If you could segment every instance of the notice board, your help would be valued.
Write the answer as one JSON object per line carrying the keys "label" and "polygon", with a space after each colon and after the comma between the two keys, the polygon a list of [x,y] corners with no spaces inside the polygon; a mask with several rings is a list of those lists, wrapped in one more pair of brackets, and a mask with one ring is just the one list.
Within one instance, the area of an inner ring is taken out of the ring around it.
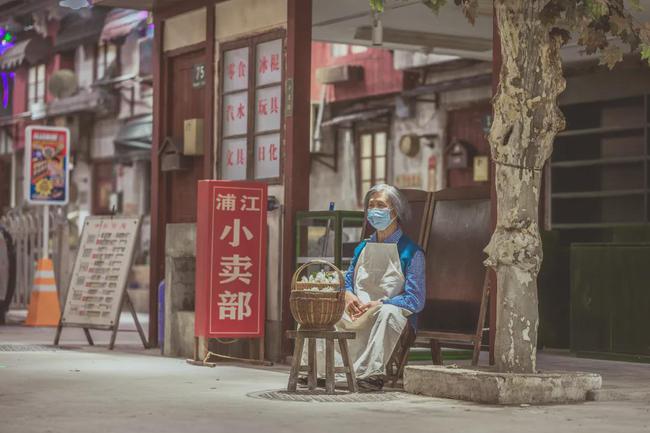
{"label": "notice board", "polygon": [[264,336],[266,282],[267,240],[267,183],[254,182],[211,181],[199,181],[198,192],[196,290],[196,310],[195,335],[211,338],[260,338]]}
{"label": "notice board", "polygon": [[140,225],[140,218],[113,216],[92,216],[85,219],[79,248],[76,258],[70,283],[68,289],[61,320],[62,326],[77,326],[89,328],[112,328],[119,324],[119,318]]}

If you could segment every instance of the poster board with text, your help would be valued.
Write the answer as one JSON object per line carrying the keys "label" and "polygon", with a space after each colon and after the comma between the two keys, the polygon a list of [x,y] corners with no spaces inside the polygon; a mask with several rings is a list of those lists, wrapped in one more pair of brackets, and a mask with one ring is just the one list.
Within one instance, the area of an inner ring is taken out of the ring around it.
{"label": "poster board with text", "polygon": [[113,216],[92,216],[85,219],[80,243],[65,301],[61,322],[62,326],[78,326],[90,328],[111,328],[118,324],[118,317],[120,313],[138,236],[140,223],[140,218]]}

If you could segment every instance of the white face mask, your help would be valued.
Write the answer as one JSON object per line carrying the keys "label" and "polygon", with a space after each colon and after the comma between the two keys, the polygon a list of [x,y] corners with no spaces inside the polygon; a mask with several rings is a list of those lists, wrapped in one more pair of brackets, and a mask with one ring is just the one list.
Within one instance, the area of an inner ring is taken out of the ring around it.
{"label": "white face mask", "polygon": [[393,222],[396,218],[391,218],[391,210],[388,208],[376,209],[378,208],[368,209],[367,218],[368,222],[377,230],[382,231],[389,227]]}

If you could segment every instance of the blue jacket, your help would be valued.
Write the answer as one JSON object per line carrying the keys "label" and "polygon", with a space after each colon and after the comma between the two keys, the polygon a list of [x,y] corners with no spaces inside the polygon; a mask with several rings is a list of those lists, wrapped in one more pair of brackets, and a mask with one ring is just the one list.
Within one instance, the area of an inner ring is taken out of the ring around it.
{"label": "blue jacket", "polygon": [[[397,243],[397,247],[400,258],[402,271],[405,277],[405,282],[404,291],[398,295],[383,301],[384,303],[398,306],[412,312],[408,319],[413,328],[417,330],[417,315],[424,307],[426,295],[425,272],[425,263],[423,251],[399,229],[390,236],[383,243]],[[360,243],[355,250],[352,260],[345,276],[345,289],[355,294],[354,281],[355,268],[361,253],[368,242],[376,242],[376,236],[374,235],[369,239],[365,240]]]}

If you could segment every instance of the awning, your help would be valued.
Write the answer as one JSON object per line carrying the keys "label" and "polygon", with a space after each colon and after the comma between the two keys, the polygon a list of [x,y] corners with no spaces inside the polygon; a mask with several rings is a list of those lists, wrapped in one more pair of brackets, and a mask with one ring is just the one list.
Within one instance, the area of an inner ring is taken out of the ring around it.
{"label": "awning", "polygon": [[373,119],[384,116],[389,114],[390,110],[387,108],[377,109],[364,111],[345,115],[338,116],[328,120],[322,122],[321,126],[334,126],[342,123],[346,123]]}
{"label": "awning", "polygon": [[133,31],[141,24],[145,22],[149,12],[127,9],[114,9],[109,12],[102,30],[100,38],[103,41],[108,41],[128,36]]}
{"label": "awning", "polygon": [[12,47],[7,50],[0,58],[0,69],[7,70],[14,69],[25,62],[33,65],[46,59],[51,52],[52,45],[50,39],[43,38],[39,36],[38,36],[18,42]]}
{"label": "awning", "polygon": [[150,150],[152,146],[153,116],[151,115],[146,115],[141,117],[135,118],[128,121],[122,126],[114,140],[115,144],[127,147]]}
{"label": "awning", "polygon": [[90,11],[90,17],[83,17],[81,13],[71,13],[63,18],[54,46],[55,52],[61,52],[76,48],[77,46],[89,43],[96,43],[99,39],[108,11],[107,9],[97,7],[93,7]]}
{"label": "awning", "polygon": [[417,97],[423,95],[429,95],[442,92],[483,86],[491,84],[492,80],[492,74],[480,74],[477,75],[434,83],[422,85],[402,92],[403,97]]}
{"label": "awning", "polygon": [[[104,6],[115,8],[128,8],[142,10],[153,10],[154,0],[92,0],[92,4],[99,6],[99,5]],[[174,3],[179,3],[183,0],[155,0],[156,7],[165,6]]]}

